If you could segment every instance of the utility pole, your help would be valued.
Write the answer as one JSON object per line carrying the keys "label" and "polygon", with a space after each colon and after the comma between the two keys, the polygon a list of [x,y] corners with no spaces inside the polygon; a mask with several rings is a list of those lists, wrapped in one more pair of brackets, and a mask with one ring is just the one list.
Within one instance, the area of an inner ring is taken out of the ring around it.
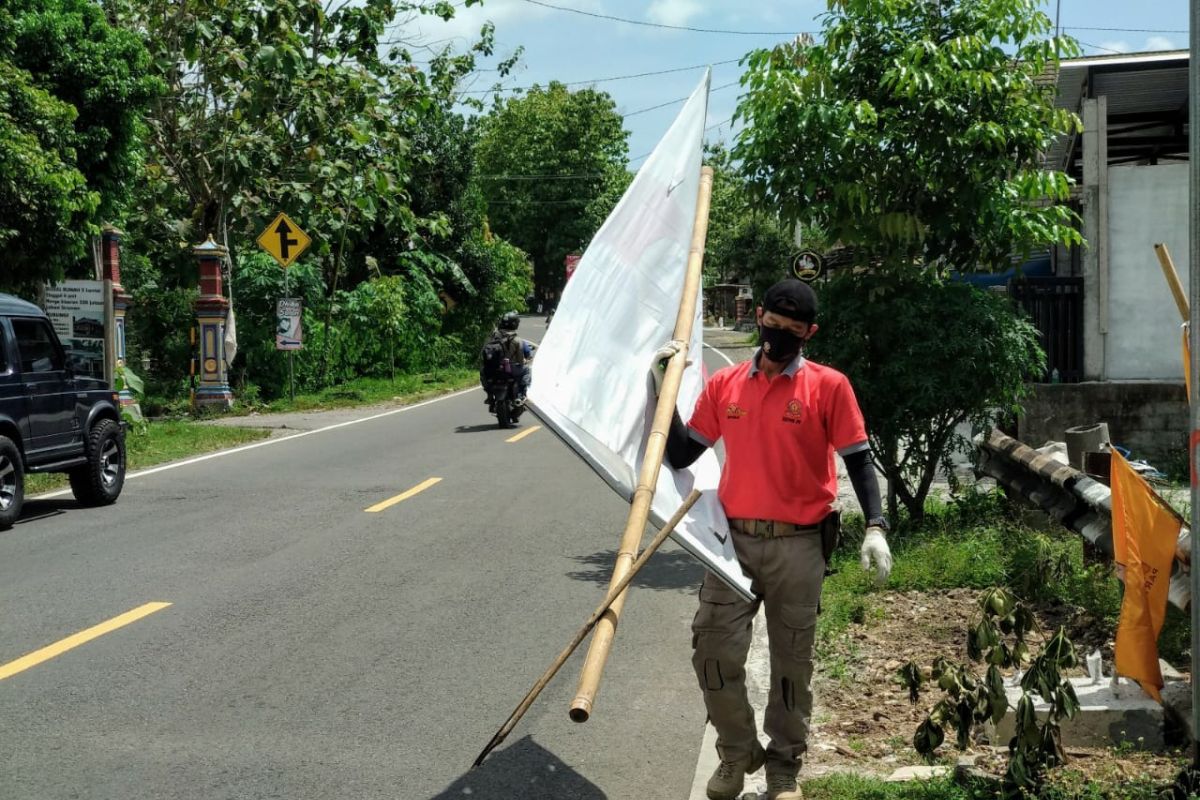
{"label": "utility pole", "polygon": [[1200,90],[1200,0],[1190,0],[1189,57],[1189,164],[1190,172],[1189,195],[1189,285],[1190,309],[1189,330],[1191,387],[1189,392],[1190,418],[1189,454],[1191,477],[1191,552],[1190,557],[1191,597],[1190,601],[1192,664],[1191,675],[1192,691],[1193,766],[1200,767],[1200,741],[1196,738],[1200,730],[1200,482],[1196,481],[1200,473],[1200,446],[1200,379],[1200,347],[1197,342],[1197,333],[1200,329],[1200,126],[1200,104],[1196,101]]}

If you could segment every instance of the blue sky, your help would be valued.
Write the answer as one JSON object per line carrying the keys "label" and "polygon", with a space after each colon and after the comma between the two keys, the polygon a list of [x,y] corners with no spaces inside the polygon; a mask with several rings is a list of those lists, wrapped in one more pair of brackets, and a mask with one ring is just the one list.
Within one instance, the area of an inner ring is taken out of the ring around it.
{"label": "blue sky", "polygon": [[[713,90],[736,81],[741,70],[735,61],[749,50],[791,38],[777,33],[765,35],[690,32],[623,23],[546,7],[532,0],[485,0],[482,6],[461,10],[453,22],[422,21],[422,32],[431,40],[465,42],[489,18],[497,26],[498,56],[510,55],[519,45],[526,48],[518,69],[504,82],[513,87],[558,80],[571,83],[713,63]],[[538,0],[552,5],[655,24],[736,31],[795,32],[819,30],[818,16],[827,9],[825,0]],[[1084,44],[1087,54],[1187,48],[1188,0],[1061,0],[1061,25]],[[665,74],[589,84],[609,92],[626,118],[631,158],[647,155],[703,72],[699,68]],[[730,138],[729,120],[737,104],[737,85],[712,92],[709,107],[709,139]],[[483,72],[475,88],[485,88],[496,77]],[[1052,19],[1056,13],[1056,0],[1044,7]]]}

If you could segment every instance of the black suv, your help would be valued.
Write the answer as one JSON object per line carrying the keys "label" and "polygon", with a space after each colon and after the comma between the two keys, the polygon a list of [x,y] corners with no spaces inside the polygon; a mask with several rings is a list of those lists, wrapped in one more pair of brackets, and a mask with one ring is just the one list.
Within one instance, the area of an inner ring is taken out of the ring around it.
{"label": "black suv", "polygon": [[75,497],[84,505],[104,505],[114,503],[123,488],[126,464],[124,425],[121,421],[119,397],[105,382],[75,374],[45,313],[35,305],[0,293],[0,531],[12,526],[19,516],[24,498],[24,474],[36,472],[66,472]]}

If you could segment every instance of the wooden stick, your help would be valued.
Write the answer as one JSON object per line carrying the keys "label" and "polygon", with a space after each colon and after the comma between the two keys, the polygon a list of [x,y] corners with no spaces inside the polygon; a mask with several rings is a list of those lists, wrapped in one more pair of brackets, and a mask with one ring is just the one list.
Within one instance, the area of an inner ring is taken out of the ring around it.
{"label": "wooden stick", "polygon": [[1165,277],[1184,322],[1188,322],[1190,318],[1190,305],[1187,295],[1182,286],[1179,275],[1174,265],[1165,243],[1158,243],[1153,245]]}
{"label": "wooden stick", "polygon": [[489,753],[504,740],[540,693],[597,623],[675,528],[702,494],[694,489],[684,500],[680,507],[645,549],[623,577],[609,589],[605,599],[592,614],[575,636],[538,680],[475,760],[473,767],[480,766]]}
{"label": "wooden stick", "polygon": [[[700,284],[713,178],[712,167],[702,167],[691,245],[681,300],[672,339],[682,343],[681,349],[668,362],[646,446],[638,484],[633,495],[626,526],[621,538],[610,586],[616,585],[628,570],[643,536],[665,450],[667,435],[675,409],[679,388],[685,368]],[[602,673],[609,654],[625,598],[621,594],[598,624],[581,672],[580,682],[569,712],[572,720],[583,723],[589,718]]]}

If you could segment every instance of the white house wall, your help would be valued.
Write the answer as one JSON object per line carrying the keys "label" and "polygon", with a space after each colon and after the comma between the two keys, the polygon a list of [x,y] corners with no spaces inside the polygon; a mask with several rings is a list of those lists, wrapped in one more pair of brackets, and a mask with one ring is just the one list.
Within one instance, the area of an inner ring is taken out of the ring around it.
{"label": "white house wall", "polygon": [[1109,258],[1108,331],[1103,338],[1105,377],[1110,380],[1182,380],[1180,317],[1152,247],[1157,242],[1166,242],[1186,290],[1188,286],[1188,211],[1189,167],[1186,163],[1156,166],[1111,166],[1108,171],[1109,200],[1108,205]]}

